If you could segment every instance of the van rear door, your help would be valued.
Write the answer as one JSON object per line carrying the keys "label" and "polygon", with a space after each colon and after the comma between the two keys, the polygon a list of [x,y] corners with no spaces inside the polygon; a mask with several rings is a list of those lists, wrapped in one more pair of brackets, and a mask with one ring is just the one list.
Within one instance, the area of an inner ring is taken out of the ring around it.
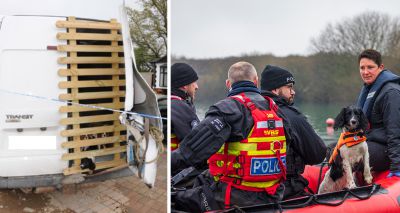
{"label": "van rear door", "polygon": [[0,148],[0,176],[6,177],[15,176],[26,176],[62,173],[63,169],[67,167],[68,162],[61,160],[60,156],[67,151],[61,148],[62,139],[59,133],[64,127],[59,125],[59,121],[67,115],[58,112],[62,103],[31,97],[31,95],[57,99],[59,94],[66,93],[66,89],[59,89],[58,82],[66,79],[57,74],[57,70],[66,65],[56,63],[58,58],[66,55],[66,53],[57,52],[55,48],[60,42],[55,35],[66,30],[56,28],[55,24],[57,20],[61,20],[66,18],[54,17],[6,16],[2,19],[0,31]]}

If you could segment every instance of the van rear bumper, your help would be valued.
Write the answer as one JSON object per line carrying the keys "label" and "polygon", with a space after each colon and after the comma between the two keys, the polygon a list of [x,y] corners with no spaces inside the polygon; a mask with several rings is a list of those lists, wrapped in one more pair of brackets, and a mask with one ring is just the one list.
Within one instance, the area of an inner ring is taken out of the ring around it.
{"label": "van rear bumper", "polygon": [[[51,175],[25,176],[21,177],[0,177],[0,188],[28,188],[50,186],[54,186],[60,188],[65,184],[65,180],[71,176],[65,176],[62,174],[53,174]],[[103,181],[111,179],[135,175],[128,167],[122,169],[99,175],[90,175],[83,177],[82,181],[77,182],[79,183],[86,183]]]}

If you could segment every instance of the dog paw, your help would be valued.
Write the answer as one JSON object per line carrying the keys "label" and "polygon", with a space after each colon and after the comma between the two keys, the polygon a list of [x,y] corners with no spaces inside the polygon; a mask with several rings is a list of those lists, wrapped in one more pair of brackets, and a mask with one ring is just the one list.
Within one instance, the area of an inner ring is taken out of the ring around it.
{"label": "dog paw", "polygon": [[350,182],[346,188],[351,189],[356,188],[357,187],[355,183],[353,181],[351,184]]}
{"label": "dog paw", "polygon": [[364,179],[367,184],[371,184],[373,179],[373,177],[371,176],[366,176]]}

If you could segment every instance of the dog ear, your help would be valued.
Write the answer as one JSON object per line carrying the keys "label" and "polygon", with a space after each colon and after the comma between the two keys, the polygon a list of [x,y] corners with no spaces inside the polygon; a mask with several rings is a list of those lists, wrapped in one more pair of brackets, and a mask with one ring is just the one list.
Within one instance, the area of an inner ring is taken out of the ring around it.
{"label": "dog ear", "polygon": [[345,114],[346,108],[342,108],[341,112],[339,113],[335,119],[334,129],[336,130],[343,127],[345,124]]}
{"label": "dog ear", "polygon": [[357,109],[359,110],[360,118],[360,128],[365,131],[368,127],[369,121],[368,123],[368,119],[365,114],[362,110],[363,109]]}

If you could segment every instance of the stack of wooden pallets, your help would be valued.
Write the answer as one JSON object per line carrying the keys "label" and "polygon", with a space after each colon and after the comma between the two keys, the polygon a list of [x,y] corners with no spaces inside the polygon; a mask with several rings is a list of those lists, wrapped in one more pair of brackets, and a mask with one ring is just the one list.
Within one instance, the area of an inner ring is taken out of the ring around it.
{"label": "stack of wooden pallets", "polygon": [[[67,65],[65,69],[58,70],[60,76],[67,77],[67,81],[59,82],[59,87],[67,90],[68,94],[60,94],[59,99],[84,104],[116,109],[124,109],[125,86],[124,63],[121,29],[121,25],[114,19],[108,22],[88,20],[78,20],[72,16],[65,21],[58,21],[55,25],[59,28],[65,28],[66,32],[56,34],[58,40],[67,40],[67,45],[58,45],[57,50],[67,53],[67,57],[59,57],[58,63]],[[60,112],[67,113],[68,117],[61,120],[60,124],[66,126],[66,130],[61,131],[61,136],[65,137],[66,141],[62,143],[62,147],[70,151],[62,156],[63,160],[69,161],[69,167],[64,170],[64,175],[87,172],[88,169],[82,170],[79,166],[83,158],[95,158],[96,166],[95,172],[104,169],[121,166],[126,164],[125,154],[126,150],[126,128],[119,123],[119,113],[110,111],[69,104],[60,108]]]}

